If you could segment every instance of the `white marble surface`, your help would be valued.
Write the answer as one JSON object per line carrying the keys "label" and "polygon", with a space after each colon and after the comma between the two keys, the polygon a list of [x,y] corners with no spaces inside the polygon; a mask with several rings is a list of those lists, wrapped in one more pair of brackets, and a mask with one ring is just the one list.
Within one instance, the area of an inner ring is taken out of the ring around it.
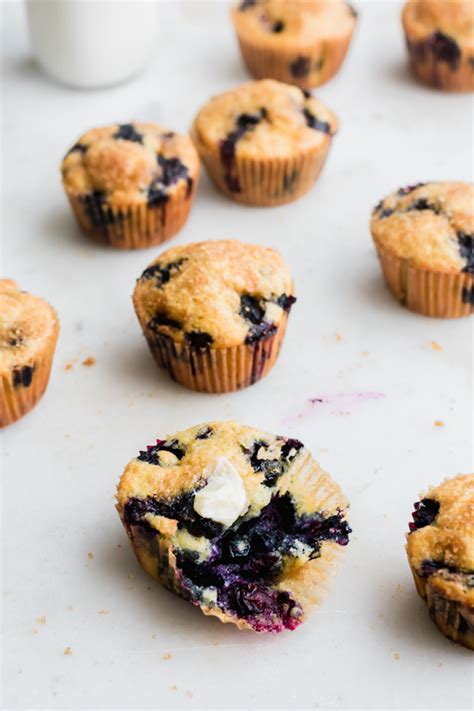
{"label": "white marble surface", "polygon": [[[397,2],[359,2],[360,26],[343,72],[318,93],[341,117],[341,129],[320,182],[308,196],[294,204],[274,209],[247,208],[225,200],[204,177],[191,218],[173,244],[229,236],[279,247],[293,270],[299,298],[280,359],[270,377],[245,392],[220,396],[194,395],[171,382],[155,368],[135,319],[130,298],[135,279],[160,250],[120,253],[90,244],[74,226],[61,189],[58,166],[63,153],[83,130],[95,124],[141,117],[185,131],[198,107],[211,95],[246,79],[222,2],[161,3],[163,27],[154,65],[132,83],[108,91],[76,92],[51,83],[30,60],[22,5],[3,1],[4,71],[3,271],[33,293],[46,297],[59,311],[62,329],[49,390],[40,405],[28,416],[2,433],[4,636],[4,709],[314,709],[469,709],[472,704],[472,654],[446,641],[434,628],[413,587],[404,552],[404,532],[419,490],[447,475],[472,471],[471,322],[422,319],[398,306],[384,288],[368,230],[369,209],[387,192],[403,184],[430,179],[469,179],[472,108],[469,96],[445,95],[417,86],[406,73]],[[114,509],[114,487],[125,463],[154,438],[205,420],[231,418],[302,439],[344,488],[352,503],[353,540],[332,593],[308,623],[293,633],[266,637],[243,633],[204,616],[151,581],[136,563]],[[309,409],[308,398],[328,395],[329,403]],[[89,369],[80,364],[90,355],[98,362]]]}

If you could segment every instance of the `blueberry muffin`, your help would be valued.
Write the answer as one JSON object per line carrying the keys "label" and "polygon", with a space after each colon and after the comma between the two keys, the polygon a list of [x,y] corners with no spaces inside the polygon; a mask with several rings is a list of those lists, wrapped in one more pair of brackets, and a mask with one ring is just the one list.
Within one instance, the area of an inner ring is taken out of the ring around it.
{"label": "blueberry muffin", "polygon": [[402,18],[412,73],[421,81],[431,86],[449,91],[474,91],[474,14],[472,0],[410,0],[403,5]]}
{"label": "blueberry muffin", "polygon": [[431,618],[441,632],[447,637],[474,651],[474,473],[445,480],[442,484],[429,490],[414,507],[413,522],[409,524],[410,532],[407,537],[407,555],[418,593],[427,603]]}
{"label": "blueberry muffin", "polygon": [[0,427],[4,427],[21,418],[35,406],[42,396],[48,384],[52,361],[59,332],[59,323],[55,312],[51,306],[43,300],[19,290],[14,281],[3,279],[0,284]]}
{"label": "blueberry muffin", "polygon": [[232,391],[252,385],[269,372],[276,360],[284,337],[288,316],[295,299],[291,275],[281,256],[275,250],[224,239],[171,248],[148,266],[137,282],[133,297],[134,307],[151,351],[159,366],[167,370],[171,377],[191,389],[215,393]]}
{"label": "blueberry muffin", "polygon": [[353,8],[343,0],[243,0],[232,11],[232,18],[244,61],[250,73],[257,79],[271,78],[299,86],[304,89],[310,89],[326,82],[337,73],[345,57],[355,28],[357,15]]}
{"label": "blueberry muffin", "polygon": [[378,253],[386,282],[398,300],[412,310],[425,315],[437,317],[458,317],[472,314],[474,302],[474,185],[460,182],[433,182],[403,187],[378,203],[372,213],[371,230]]}
{"label": "blueberry muffin", "polygon": [[127,465],[118,487],[118,511],[138,560],[145,570],[169,589],[199,607],[203,613],[257,632],[277,632],[294,629],[305,620],[312,606],[320,601],[334,572],[342,547],[347,544],[351,530],[346,519],[348,504],[340,489],[320,467],[300,441],[272,435],[231,422],[214,422],[193,427],[148,447]]}
{"label": "blueberry muffin", "polygon": [[192,126],[191,135],[209,174],[217,186],[228,196],[242,203],[269,206],[291,202],[307,192],[314,184],[322,168],[338,124],[335,115],[315,98],[297,87],[270,80],[249,83],[213,98],[199,111]]}
{"label": "blueberry muffin", "polygon": [[78,222],[83,231],[95,240],[122,249],[144,248],[161,243],[176,234],[186,222],[194,197],[199,174],[199,158],[189,137],[175,133],[152,123],[134,123],[109,126],[90,130],[75,143],[64,158],[61,169],[64,188]]}

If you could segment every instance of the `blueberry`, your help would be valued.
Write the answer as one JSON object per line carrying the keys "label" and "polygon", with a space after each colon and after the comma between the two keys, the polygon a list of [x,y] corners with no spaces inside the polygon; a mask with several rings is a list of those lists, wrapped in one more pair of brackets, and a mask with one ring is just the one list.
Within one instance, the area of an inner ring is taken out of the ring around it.
{"label": "blueberry", "polygon": [[432,524],[439,512],[440,506],[439,502],[433,499],[425,498],[415,504],[415,510],[413,514],[413,522],[410,522],[409,527],[411,532]]}
{"label": "blueberry", "polygon": [[457,235],[461,257],[466,260],[466,264],[462,271],[463,272],[474,274],[474,234],[467,234],[463,232],[458,232]]}
{"label": "blueberry", "polygon": [[260,324],[264,320],[265,314],[265,303],[263,299],[259,299],[249,294],[245,294],[241,296],[240,303],[240,315],[245,319],[249,321],[253,324]]}
{"label": "blueberry", "polygon": [[450,65],[453,70],[458,68],[461,57],[461,51],[459,46],[453,38],[439,31],[432,34],[429,38],[428,43],[434,56],[440,61],[444,62]]}
{"label": "blueberry", "polygon": [[85,154],[87,150],[88,146],[85,145],[80,143],[76,143],[70,148],[65,157],[75,152],[78,152],[82,154]]}
{"label": "blueberry", "polygon": [[304,448],[304,444],[297,439],[291,438],[286,439],[281,449],[281,457],[287,461],[292,461],[300,449]]}
{"label": "blueberry", "polygon": [[220,142],[220,156],[224,169],[224,179],[229,190],[233,192],[240,192],[240,187],[238,179],[235,173],[235,155],[237,142],[247,133],[255,128],[261,121],[267,117],[267,113],[266,109],[262,107],[258,114],[249,114],[245,113],[238,116],[236,122],[236,129],[228,134],[226,138]]}
{"label": "blueberry", "polygon": [[118,130],[113,134],[113,138],[117,139],[126,140],[139,143],[143,143],[143,135],[138,132],[135,128],[133,124],[129,123],[130,124],[123,124],[119,125]]}
{"label": "blueberry", "polygon": [[155,179],[151,184],[148,189],[147,194],[147,202],[150,207],[156,207],[164,205],[168,201],[169,197],[167,193],[160,180],[161,179]]}
{"label": "blueberry", "polygon": [[166,158],[161,154],[157,154],[157,161],[162,170],[161,181],[167,188],[182,179],[187,179],[188,173],[188,168],[177,158]]}
{"label": "blueberry", "polygon": [[213,432],[212,428],[208,426],[201,430],[196,434],[196,439],[203,440],[208,439],[213,433]]}
{"label": "blueberry", "polygon": [[275,21],[272,27],[272,32],[275,33],[279,33],[283,32],[285,27],[285,23],[283,21],[279,20]]}
{"label": "blueberry", "polygon": [[245,339],[244,343],[247,345],[253,345],[258,341],[265,340],[273,336],[276,331],[276,324],[263,322],[263,323],[254,326],[250,329],[248,334]]}
{"label": "blueberry", "polygon": [[470,304],[474,306],[474,287],[470,287],[472,288],[463,288],[462,293],[462,302]]}
{"label": "blueberry", "polygon": [[174,277],[186,260],[186,258],[181,258],[179,259],[164,265],[157,263],[145,269],[140,278],[142,280],[155,279],[158,287],[162,286],[169,282],[172,277]]}
{"label": "blueberry", "polygon": [[421,211],[430,210],[438,214],[440,213],[440,207],[429,203],[428,199],[424,198],[420,198],[416,200],[416,201],[406,208],[406,211]]}
{"label": "blueberry", "polygon": [[409,194],[418,188],[423,186],[427,184],[425,183],[421,182],[419,183],[410,185],[402,187],[398,190],[397,194],[400,196],[407,195]]}
{"label": "blueberry", "polygon": [[34,370],[34,366],[24,366],[22,367],[15,367],[12,372],[12,381],[14,387],[29,387],[32,381]]}
{"label": "blueberry", "polygon": [[300,56],[290,64],[290,71],[294,78],[302,78],[306,77],[309,73],[311,68],[311,63],[309,58],[302,56]]}
{"label": "blueberry", "polygon": [[155,465],[159,465],[159,452],[162,451],[170,452],[180,460],[185,456],[185,449],[177,440],[173,439],[174,440],[157,440],[156,444],[152,446],[148,446],[146,451],[141,451],[136,459]]}
{"label": "blueberry", "polygon": [[242,0],[241,5],[240,3],[239,9],[242,13],[243,12],[248,9],[248,8],[253,7],[256,5],[257,0]]}
{"label": "blueberry", "polygon": [[309,127],[327,134],[331,135],[331,128],[328,122],[320,120],[311,113],[306,107],[303,111],[304,117],[305,115],[306,122]]}
{"label": "blueberry", "polygon": [[278,298],[276,303],[286,312],[290,312],[291,308],[296,301],[296,297],[291,295],[283,294],[278,297]]}
{"label": "blueberry", "polygon": [[181,323],[173,319],[169,318],[166,314],[162,313],[157,313],[148,323],[148,328],[155,332],[159,332],[159,326],[167,326],[176,329],[181,329],[182,327]]}
{"label": "blueberry", "polygon": [[96,190],[85,194],[82,198],[85,204],[85,211],[93,226],[97,228],[102,228],[106,231],[108,225],[114,223],[116,219],[113,212],[110,207],[107,206],[105,192]]}
{"label": "blueberry", "polygon": [[379,217],[381,219],[391,216],[394,212],[394,209],[389,208],[385,208],[380,212]]}
{"label": "blueberry", "polygon": [[213,341],[213,337],[209,333],[197,331],[185,333],[185,339],[189,346],[193,349],[200,351],[204,351],[208,349],[211,345]]}

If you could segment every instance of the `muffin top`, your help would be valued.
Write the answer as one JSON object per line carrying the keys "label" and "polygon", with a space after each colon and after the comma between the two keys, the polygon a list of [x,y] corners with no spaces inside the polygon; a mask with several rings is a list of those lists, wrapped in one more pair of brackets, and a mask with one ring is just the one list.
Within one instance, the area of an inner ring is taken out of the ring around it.
{"label": "muffin top", "polygon": [[402,15],[405,28],[409,33],[411,40],[422,40],[431,35],[437,33],[447,35],[463,45],[474,46],[474,16],[472,0],[410,0],[404,4]]}
{"label": "muffin top", "polygon": [[0,283],[0,375],[5,375],[16,369],[34,362],[37,357],[42,355],[46,346],[52,335],[56,335],[58,328],[58,321],[55,311],[48,303],[41,299],[19,290],[13,280],[3,279]]}
{"label": "muffin top", "polygon": [[243,0],[232,11],[232,18],[238,33],[248,41],[255,41],[264,46],[277,49],[296,46],[300,49],[313,45],[315,41],[329,39],[347,35],[353,31],[356,21],[356,14],[352,7],[343,0]]}
{"label": "muffin top", "polygon": [[381,246],[399,258],[410,260],[414,266],[447,273],[474,272],[474,185],[461,182],[433,182],[403,187],[378,203],[372,213],[371,226],[372,235],[377,244]]}
{"label": "muffin top", "polygon": [[138,122],[127,124],[119,124],[90,130],[77,141],[64,158],[61,168],[64,186],[69,195],[78,196],[93,194],[100,195],[112,208],[147,203],[151,206],[163,204],[171,192],[182,191],[189,194],[199,173],[199,159],[190,137],[172,132],[156,124]]}
{"label": "muffin top", "polygon": [[186,341],[191,347],[202,348],[232,347],[244,343],[251,344],[260,339],[272,335],[295,301],[291,276],[280,254],[275,250],[256,245],[245,244],[234,240],[204,242],[175,247],[165,252],[147,268],[137,282],[133,296],[134,306],[145,333],[166,335],[178,342]]}
{"label": "muffin top", "polygon": [[347,502],[339,488],[321,469],[299,440],[276,436],[232,422],[211,422],[194,427],[157,442],[128,464],[117,487],[118,510],[132,540],[151,542],[146,552],[140,549],[140,560],[151,571],[157,568],[147,552],[155,550],[156,536],[166,541],[181,584],[186,589],[188,597],[206,613],[260,632],[293,629],[302,621],[310,589],[321,580],[318,570],[321,557],[333,562],[338,548],[347,544],[351,530],[346,520]]}
{"label": "muffin top", "polygon": [[318,147],[328,142],[337,129],[338,123],[334,114],[315,98],[300,88],[273,80],[267,79],[248,83],[211,99],[198,113],[193,124],[193,138],[208,149],[214,151],[218,150],[224,163],[236,157],[251,159],[272,158],[287,158]]}
{"label": "muffin top", "polygon": [[469,601],[474,605],[474,474],[466,474],[445,480],[440,486],[431,488],[416,505],[407,542],[407,549],[410,563],[421,577],[429,579],[430,584],[442,588],[448,597]]}

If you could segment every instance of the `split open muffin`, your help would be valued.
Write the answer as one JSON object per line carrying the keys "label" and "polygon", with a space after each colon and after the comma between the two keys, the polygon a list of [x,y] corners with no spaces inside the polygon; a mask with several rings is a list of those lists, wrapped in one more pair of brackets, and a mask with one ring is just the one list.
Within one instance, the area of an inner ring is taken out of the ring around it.
{"label": "split open muffin", "polygon": [[340,489],[320,467],[300,441],[272,435],[231,422],[212,422],[193,427],[148,447],[127,465],[117,489],[118,511],[138,559],[145,570],[169,589],[199,607],[203,613],[257,632],[277,632],[295,628],[305,620],[310,610],[322,597],[334,572],[342,549],[348,542],[351,530],[346,518],[348,504]]}
{"label": "split open muffin", "polygon": [[353,7],[343,0],[242,0],[232,10],[232,19],[244,61],[250,73],[257,79],[271,78],[310,89],[325,83],[338,72],[347,53],[356,24],[357,15]]}
{"label": "split open muffin", "polygon": [[144,248],[161,243],[176,234],[185,224],[194,199],[199,175],[199,158],[189,137],[152,123],[135,122],[95,128],[86,133],[70,148],[61,165],[63,185],[75,216],[82,230],[95,240],[122,249]]}
{"label": "split open muffin", "polygon": [[269,206],[287,203],[297,199],[313,187],[324,165],[338,122],[334,114],[317,99],[298,87],[268,79],[249,83],[214,97],[198,112],[191,129],[191,136],[210,177],[222,192],[236,201],[253,205]]}
{"label": "split open muffin", "polygon": [[431,618],[440,631],[447,637],[474,651],[474,473],[447,479],[438,486],[430,488],[416,505],[407,540],[407,554],[418,593],[426,601]]}
{"label": "split open muffin", "polygon": [[291,275],[282,257],[276,250],[231,240],[215,240],[172,248],[160,256],[146,268],[137,282],[133,296],[134,307],[150,349],[159,366],[165,369],[174,380],[191,389],[215,393],[239,390],[255,383],[267,374],[276,362],[283,340],[290,310],[296,300]]}
{"label": "split open muffin", "polygon": [[15,282],[4,278],[0,283],[0,428],[10,424],[22,417],[33,408],[43,395],[47,387],[54,353],[59,332],[59,322],[55,311],[47,302],[40,298],[19,290]]}

